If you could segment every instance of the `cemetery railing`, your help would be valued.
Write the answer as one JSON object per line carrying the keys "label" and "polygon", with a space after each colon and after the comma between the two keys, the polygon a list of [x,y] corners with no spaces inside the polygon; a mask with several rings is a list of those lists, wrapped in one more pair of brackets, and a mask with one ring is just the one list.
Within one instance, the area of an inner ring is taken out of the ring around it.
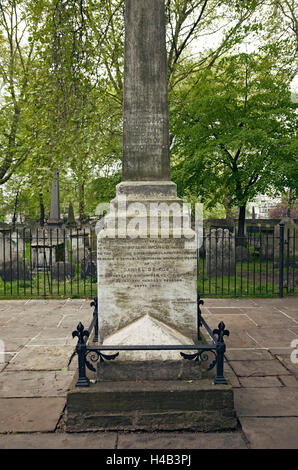
{"label": "cemetery railing", "polygon": [[[206,228],[197,251],[198,283],[198,291],[202,297],[225,296],[272,296],[297,295],[298,291],[297,254],[298,250],[297,233],[290,225],[281,224],[272,229],[255,225],[247,226],[247,234],[238,238],[231,229],[215,227]],[[83,229],[70,227],[66,229],[14,229],[0,228],[0,298],[51,298],[71,297],[93,298],[97,292],[97,274],[96,235],[91,227]]]}
{"label": "cemetery railing", "polygon": [[241,237],[237,236],[232,229],[225,226],[210,228],[204,232],[198,252],[198,290],[201,295],[207,297],[218,296],[222,297],[227,296],[250,296],[254,297],[261,296],[269,297],[273,296],[298,295],[298,259],[297,231],[282,223],[274,228],[252,225],[246,227],[247,233]]}
{"label": "cemetery railing", "polygon": [[[90,306],[94,306],[93,317],[89,328],[85,330],[84,325],[80,322],[75,330],[72,334],[73,338],[77,337],[78,341],[76,347],[76,351],[78,358],[78,378],[76,383],[76,387],[87,387],[91,384],[86,372],[86,368],[96,373],[96,370],[92,363],[108,361],[116,359],[122,351],[180,351],[180,355],[186,360],[193,360],[197,362],[202,363],[209,360],[208,352],[212,354],[214,359],[210,364],[207,369],[209,371],[216,367],[216,374],[213,380],[213,384],[227,384],[224,374],[224,354],[226,350],[226,346],[224,340],[224,336],[229,336],[229,331],[225,329],[225,324],[220,322],[217,329],[211,330],[202,315],[200,306],[204,303],[198,294],[197,303],[197,335],[198,343],[186,345],[105,345],[101,344],[97,345],[92,345],[88,344],[88,339],[91,338],[91,334],[94,328],[93,344],[98,342],[98,303],[96,297]],[[200,328],[204,326],[211,339],[211,344],[207,344],[199,343],[201,336]],[[111,350],[116,352],[110,355]],[[110,354],[105,354],[106,350]],[[188,351],[189,353],[181,352]]]}

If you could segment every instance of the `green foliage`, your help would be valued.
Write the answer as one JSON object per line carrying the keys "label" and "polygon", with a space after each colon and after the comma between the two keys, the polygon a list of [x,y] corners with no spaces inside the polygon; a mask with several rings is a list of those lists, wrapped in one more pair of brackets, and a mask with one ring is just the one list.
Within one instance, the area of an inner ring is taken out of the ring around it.
{"label": "green foliage", "polygon": [[[120,180],[122,148],[122,109],[124,50],[124,0],[18,0],[0,0],[0,185],[6,185],[1,197],[1,217],[16,209],[27,216],[38,218],[41,198],[48,214],[53,170],[59,169],[62,207],[68,208],[69,200],[73,202],[75,211],[83,220],[86,213],[92,214],[97,203],[113,197],[115,183]],[[244,42],[259,40],[266,56],[273,56],[280,71],[285,69],[293,78],[297,40],[295,11],[292,7],[293,0],[268,1],[167,0],[165,4],[167,25],[168,75],[171,106],[176,107],[176,102],[199,76],[209,81],[199,85],[207,96],[216,91],[211,81],[219,74],[219,63],[226,69],[224,58]],[[229,198],[221,183],[223,176],[211,169],[210,178],[205,164],[196,158],[188,169],[189,173],[185,179],[186,166],[181,167],[181,155],[175,151],[173,158],[175,179],[179,182],[179,194],[185,194],[188,188],[191,199],[202,196],[211,208],[216,199]],[[293,186],[297,175],[294,162],[288,161],[281,172],[278,187]],[[219,37],[211,48],[205,38]],[[262,140],[262,128],[258,136],[256,131],[254,139]],[[205,184],[197,179],[198,174],[204,175]],[[271,65],[263,63],[264,75]],[[200,49],[193,47],[197,40]],[[229,66],[235,76],[235,67]],[[283,146],[292,144],[282,142]],[[253,70],[255,64],[249,64]],[[231,96],[231,107],[234,102]],[[99,200],[95,201],[94,193]],[[230,119],[228,109],[226,115]]]}
{"label": "green foliage", "polygon": [[[240,54],[224,57],[211,69],[201,74],[194,80],[189,80],[187,86],[181,87],[175,97],[176,103],[171,109],[171,129],[174,136],[173,155],[173,178],[178,183],[180,194],[187,189],[201,197],[202,201],[212,206],[226,198],[234,205],[243,206],[260,192],[264,193],[275,184],[282,186],[280,172],[284,167],[294,163],[297,147],[296,133],[297,125],[297,104],[292,102],[285,69],[282,73],[274,68],[274,59],[264,54]],[[289,179],[284,179],[284,184],[289,184]]]}

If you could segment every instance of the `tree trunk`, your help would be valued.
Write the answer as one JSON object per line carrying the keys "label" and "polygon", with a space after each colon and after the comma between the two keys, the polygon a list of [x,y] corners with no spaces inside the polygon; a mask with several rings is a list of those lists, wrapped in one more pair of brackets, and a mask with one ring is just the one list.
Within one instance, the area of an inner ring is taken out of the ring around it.
{"label": "tree trunk", "polygon": [[84,194],[84,184],[80,184],[78,189],[79,207],[79,219],[81,224],[85,223],[86,222],[87,218],[84,211],[85,207]]}
{"label": "tree trunk", "polygon": [[244,239],[245,220],[246,206],[246,204],[245,204],[239,207],[238,228],[237,238],[237,245],[243,245]]}
{"label": "tree trunk", "polygon": [[40,211],[40,226],[42,227],[44,226],[45,212],[43,201],[43,194],[41,193],[39,193],[39,197]]}
{"label": "tree trunk", "polygon": [[18,202],[19,194],[19,189],[18,189],[16,194],[14,206],[14,210],[12,222],[12,227],[13,231],[15,231],[16,223],[16,215]]}
{"label": "tree trunk", "polygon": [[232,208],[229,200],[225,199],[224,201],[223,199],[223,204],[225,209],[226,215],[226,223],[230,226],[234,226],[234,220],[232,212]]}

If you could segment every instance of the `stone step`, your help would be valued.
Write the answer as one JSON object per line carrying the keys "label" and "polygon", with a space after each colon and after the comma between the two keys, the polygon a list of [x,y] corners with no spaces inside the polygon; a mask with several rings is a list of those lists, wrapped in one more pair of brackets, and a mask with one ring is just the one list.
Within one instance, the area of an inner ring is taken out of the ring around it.
{"label": "stone step", "polygon": [[157,429],[170,431],[177,430],[216,431],[236,428],[237,424],[234,408],[233,391],[231,385],[213,385],[209,379],[188,381],[177,380],[133,382],[127,381],[119,381],[101,382],[93,384],[86,388],[74,388],[75,381],[67,396],[66,428],[68,432],[104,430],[143,430],[152,431]]}

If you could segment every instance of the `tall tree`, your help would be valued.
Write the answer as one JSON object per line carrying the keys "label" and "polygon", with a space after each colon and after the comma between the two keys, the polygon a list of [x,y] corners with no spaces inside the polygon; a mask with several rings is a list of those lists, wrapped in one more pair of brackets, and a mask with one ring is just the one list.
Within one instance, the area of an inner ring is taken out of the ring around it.
{"label": "tall tree", "polygon": [[[26,140],[26,133],[31,132],[31,129],[26,128],[23,121],[26,108],[28,104],[28,88],[30,87],[31,75],[31,69],[34,58],[34,44],[27,41],[26,37],[31,19],[26,2],[21,0],[0,0],[0,89],[1,93],[0,98],[0,185],[5,183],[13,175],[28,156],[30,151],[30,147]],[[34,27],[33,22],[30,26]]]}
{"label": "tall tree", "polygon": [[297,150],[296,134],[297,130],[297,103],[292,102],[286,71],[280,72],[275,70],[273,57],[270,62],[267,55],[241,53],[243,54],[222,58],[213,69],[200,76],[199,80],[190,82],[188,88],[181,88],[178,104],[172,109],[171,118],[174,141],[173,153],[174,177],[184,188],[188,186],[205,200],[211,197],[212,203],[221,202],[227,198],[239,207],[238,236],[243,238],[246,204],[259,192],[263,193],[281,179],[280,174],[284,168],[284,162],[293,161]]}

